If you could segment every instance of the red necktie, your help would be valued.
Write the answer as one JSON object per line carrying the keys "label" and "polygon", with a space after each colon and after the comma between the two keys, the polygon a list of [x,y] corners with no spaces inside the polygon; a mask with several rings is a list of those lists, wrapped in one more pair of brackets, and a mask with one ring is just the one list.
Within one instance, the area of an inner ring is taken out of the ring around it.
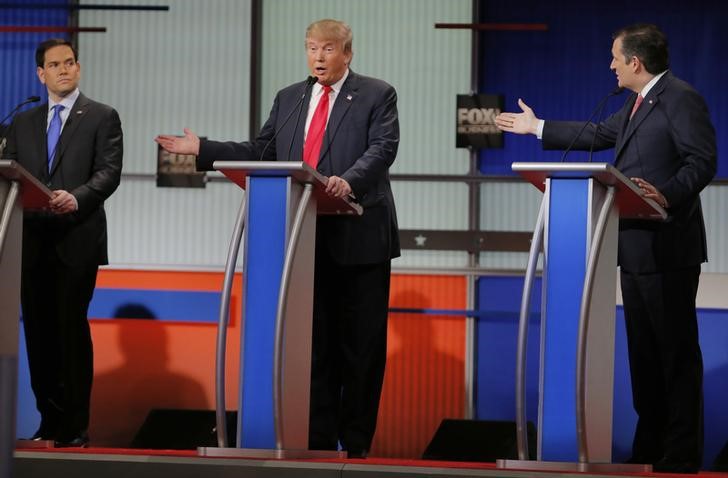
{"label": "red necktie", "polygon": [[632,119],[632,118],[644,99],[642,95],[638,93],[638,97],[637,97],[630,115],[630,119]]}
{"label": "red necktie", "polygon": [[329,102],[329,94],[333,89],[329,86],[324,86],[322,95],[319,101],[311,121],[305,141],[303,151],[303,160],[315,169],[318,162],[323,138],[328,118]]}

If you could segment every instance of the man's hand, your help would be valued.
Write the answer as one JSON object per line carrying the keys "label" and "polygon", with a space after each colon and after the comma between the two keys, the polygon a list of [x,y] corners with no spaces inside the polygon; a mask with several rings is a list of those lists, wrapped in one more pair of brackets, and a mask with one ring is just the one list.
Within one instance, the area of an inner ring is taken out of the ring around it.
{"label": "man's hand", "polygon": [[352,190],[348,182],[340,177],[332,176],[327,179],[325,192],[330,196],[338,198],[343,198],[351,194]]}
{"label": "man's hand", "polygon": [[522,113],[514,113],[504,112],[496,116],[495,123],[500,130],[519,134],[536,134],[539,120],[535,115],[532,109],[519,98],[517,103],[522,110]]}
{"label": "man's hand", "polygon": [[76,198],[70,193],[64,190],[54,190],[52,193],[52,197],[49,202],[49,207],[52,212],[59,215],[73,212],[78,209],[78,204]]}
{"label": "man's hand", "polygon": [[182,137],[167,135],[160,135],[155,138],[155,141],[162,146],[162,148],[171,153],[197,155],[199,154],[200,142],[199,137],[187,128],[184,128],[184,136]]}
{"label": "man's hand", "polygon": [[641,189],[644,197],[649,198],[655,201],[659,205],[663,208],[669,207],[667,200],[661,192],[654,186],[648,182],[641,178],[635,177],[629,178]]}

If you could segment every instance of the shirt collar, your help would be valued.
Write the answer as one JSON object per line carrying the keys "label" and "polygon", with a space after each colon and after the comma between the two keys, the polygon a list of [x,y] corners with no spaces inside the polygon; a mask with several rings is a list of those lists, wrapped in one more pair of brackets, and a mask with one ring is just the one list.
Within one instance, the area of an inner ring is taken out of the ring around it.
{"label": "shirt collar", "polygon": [[53,107],[59,104],[63,105],[66,111],[70,111],[80,94],[80,91],[77,87],[74,91],[65,97],[58,103],[54,102],[49,96],[48,103],[49,113]]}
{"label": "shirt collar", "polygon": [[[349,74],[349,69],[347,68],[342,78],[335,83],[331,85],[332,90],[336,95],[340,91]],[[316,97],[320,95],[324,87],[318,82],[313,85],[312,97]]]}
{"label": "shirt collar", "polygon": [[647,83],[640,93],[643,98],[645,98],[649,92],[655,85],[659,80],[661,78],[667,73],[667,69],[654,77]]}

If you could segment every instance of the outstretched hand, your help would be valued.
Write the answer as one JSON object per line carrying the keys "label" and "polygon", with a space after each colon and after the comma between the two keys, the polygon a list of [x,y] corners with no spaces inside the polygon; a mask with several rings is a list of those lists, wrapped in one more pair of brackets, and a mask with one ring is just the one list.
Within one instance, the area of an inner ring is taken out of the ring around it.
{"label": "outstretched hand", "polygon": [[536,134],[539,120],[535,115],[532,109],[519,98],[518,104],[522,111],[521,113],[516,113],[504,112],[496,116],[495,123],[500,130],[519,134]]}
{"label": "outstretched hand", "polygon": [[193,133],[190,129],[184,127],[184,136],[180,137],[171,135],[160,135],[155,138],[155,141],[162,146],[162,148],[171,153],[198,155],[200,146],[200,140],[198,136]]}

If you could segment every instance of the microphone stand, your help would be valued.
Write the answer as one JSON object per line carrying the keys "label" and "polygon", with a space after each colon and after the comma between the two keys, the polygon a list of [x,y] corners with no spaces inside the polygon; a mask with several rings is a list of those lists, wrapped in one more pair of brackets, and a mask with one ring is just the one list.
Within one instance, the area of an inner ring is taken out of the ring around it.
{"label": "microphone stand", "polygon": [[[600,117],[607,100],[611,97],[619,94],[625,89],[621,87],[618,87],[611,92],[600,101],[597,106],[592,112],[584,124],[564,151],[559,162],[564,162],[567,154],[571,151],[577,140],[578,140],[598,112]],[[596,130],[592,140],[592,145],[590,151],[594,146],[597,132],[598,132],[599,125],[597,124]]]}

